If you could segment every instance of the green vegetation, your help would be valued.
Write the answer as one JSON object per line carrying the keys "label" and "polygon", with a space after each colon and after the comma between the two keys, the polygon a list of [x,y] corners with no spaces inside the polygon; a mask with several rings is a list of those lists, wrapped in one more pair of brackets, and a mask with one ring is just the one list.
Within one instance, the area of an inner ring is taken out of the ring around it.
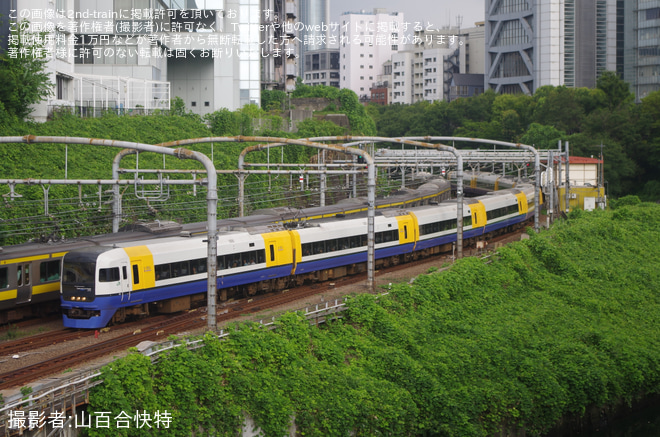
{"label": "green vegetation", "polygon": [[[23,29],[29,29],[29,22],[24,20],[11,30],[7,52],[0,52],[0,110],[0,125],[6,123],[12,123],[23,119],[32,112],[31,105],[46,99],[51,92],[51,80],[45,70],[46,58],[37,54],[43,53],[44,44],[36,42],[36,38],[29,38],[34,35]],[[38,40],[43,41],[43,37]]]}
{"label": "green vegetation", "polygon": [[[201,117],[186,110],[182,99],[173,99],[170,114],[162,112],[151,115],[118,115],[110,111],[98,118],[84,119],[67,112],[56,113],[53,119],[45,123],[22,121],[0,108],[0,136],[20,136],[24,135],[104,138],[149,144],[156,144],[184,139],[218,136],[255,135],[275,137],[300,137],[344,135],[345,129],[328,121],[312,119],[301,122],[296,135],[280,131],[284,122],[280,116],[265,111],[255,105],[248,105],[236,111],[222,110]],[[112,211],[111,194],[105,185],[100,192],[97,186],[69,186],[53,185],[48,188],[49,209],[45,215],[45,193],[40,185],[18,185],[15,192],[22,197],[13,199],[5,198],[5,208],[0,209],[0,220],[6,220],[0,234],[0,245],[15,244],[35,239],[44,241],[110,232]],[[45,178],[50,179],[111,179],[111,162],[119,150],[107,147],[93,147],[81,145],[43,144],[0,145],[0,174],[7,179]],[[132,223],[157,219],[185,222],[205,221],[206,217],[205,190],[188,186],[173,186],[161,195],[159,184],[144,187],[158,194],[145,193],[150,199],[140,200],[133,188],[122,188],[123,223]],[[268,175],[251,175],[246,182],[248,210],[281,206],[284,191],[288,190],[286,177],[273,184]],[[200,170],[199,162],[146,153],[138,157],[130,156],[122,160],[122,168]],[[235,169],[239,153],[250,144],[240,143],[204,144],[186,146],[212,157],[217,169]],[[238,195],[235,176],[221,174],[218,178],[220,198],[218,212],[220,219],[238,215],[236,199]],[[282,150],[271,150],[271,162],[305,163],[317,150],[297,145],[288,145]],[[368,123],[359,121],[364,109],[360,104],[352,110],[355,125],[365,127]],[[252,152],[249,157],[250,162],[267,162],[268,151]],[[349,92],[342,92],[346,108],[357,102],[357,97]],[[168,174],[169,179],[191,179],[190,175]],[[157,180],[154,174],[140,173],[141,178]]]}
{"label": "green vegetation", "polygon": [[[660,176],[657,171],[660,163],[660,91],[648,95],[639,106],[635,104],[628,85],[611,72],[606,72],[600,78],[595,89],[545,86],[538,89],[533,96],[519,95],[499,95],[490,90],[475,97],[456,100],[450,103],[442,101],[432,103],[422,102],[411,105],[371,106],[367,110],[375,120],[379,135],[390,137],[428,135],[474,137],[529,144],[541,149],[556,148],[558,140],[569,141],[571,156],[599,156],[601,142],[604,146],[605,178],[608,182],[608,195],[615,197],[636,193],[644,200],[660,200]],[[466,144],[459,147],[477,147]]]}
{"label": "green vegetation", "polygon": [[352,91],[348,89],[340,89],[333,87],[321,85],[315,86],[306,85],[299,82],[295,90],[292,94],[292,98],[309,98],[314,97],[327,99],[331,101],[339,101],[340,106],[337,110],[337,112],[346,114],[350,123],[352,135],[357,136],[369,136],[376,135],[376,126],[372,118],[365,108],[359,101],[358,96]]}
{"label": "green vegetation", "polygon": [[[222,342],[207,333],[203,349],[193,352],[179,346],[153,364],[150,359],[135,353],[102,369],[105,384],[93,389],[89,411],[167,411],[173,415],[171,427],[153,434],[190,436],[192,432],[234,436],[244,414],[250,415],[267,436],[284,436],[294,415],[298,433],[310,436],[395,435],[488,436],[503,430],[506,435],[524,428],[527,435],[541,435],[566,414],[582,415],[588,406],[629,402],[640,395],[660,392],[660,337],[657,330],[660,317],[660,205],[642,203],[622,205],[613,211],[575,212],[550,230],[500,249],[490,265],[474,258],[460,260],[448,271],[419,276],[413,283],[394,284],[387,296],[360,295],[350,300],[345,318],[314,328],[299,314],[289,313],[280,318],[273,332],[251,323],[232,326],[228,340]],[[139,430],[91,429],[90,436],[139,435]]]}

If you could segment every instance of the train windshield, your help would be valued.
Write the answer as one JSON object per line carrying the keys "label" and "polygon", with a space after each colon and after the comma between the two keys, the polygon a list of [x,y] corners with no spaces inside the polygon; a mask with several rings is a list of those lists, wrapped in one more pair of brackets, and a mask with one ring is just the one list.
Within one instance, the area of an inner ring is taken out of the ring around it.
{"label": "train windshield", "polygon": [[93,284],[95,280],[95,274],[96,262],[70,262],[64,261],[63,266],[62,283],[67,285],[82,284]]}

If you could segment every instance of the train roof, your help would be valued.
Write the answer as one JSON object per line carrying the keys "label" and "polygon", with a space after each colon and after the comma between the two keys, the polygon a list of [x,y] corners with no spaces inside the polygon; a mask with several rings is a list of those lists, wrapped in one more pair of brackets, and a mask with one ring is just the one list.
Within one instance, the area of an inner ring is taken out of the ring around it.
{"label": "train roof", "polygon": [[[92,236],[58,240],[37,240],[22,244],[0,247],[0,263],[7,260],[52,254],[58,254],[90,246],[111,246],[125,242],[131,245],[135,242],[183,236],[205,235],[207,231],[206,222],[184,224],[168,221],[157,221],[143,222],[125,226],[119,232]],[[300,209],[286,208],[276,208],[259,210],[248,216],[223,219],[217,220],[217,228],[219,232],[245,231],[251,233],[272,232],[285,229],[280,225],[288,221],[325,220],[336,215],[338,220],[342,220],[344,214],[356,214],[355,219],[367,215],[365,198],[348,199],[335,205]],[[403,189],[387,197],[376,199],[377,212],[395,206],[403,206],[406,201],[422,197],[439,195],[446,189],[450,189],[450,184],[446,180],[435,178],[426,182],[416,190]],[[354,213],[355,209],[365,209],[361,212]]]}

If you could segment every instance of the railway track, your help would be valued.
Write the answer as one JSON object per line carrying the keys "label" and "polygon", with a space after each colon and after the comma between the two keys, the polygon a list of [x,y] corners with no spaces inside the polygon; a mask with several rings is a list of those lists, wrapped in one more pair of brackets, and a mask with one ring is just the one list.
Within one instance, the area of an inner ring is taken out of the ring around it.
{"label": "railway track", "polygon": [[[143,341],[155,341],[165,338],[169,335],[204,329],[207,323],[205,307],[174,316],[159,316],[149,319],[149,324],[145,326],[143,320],[140,328],[132,332],[82,348],[74,352],[65,354],[13,371],[0,374],[0,390],[22,386],[32,381],[62,372],[77,365],[125,350],[138,344]],[[229,321],[243,315],[257,313],[262,310],[271,309],[323,293],[341,286],[355,285],[365,281],[367,273],[362,273],[329,281],[300,286],[289,290],[238,300],[218,306],[218,313],[216,317],[218,323]],[[41,344],[54,344],[84,336],[94,336],[94,331],[68,330],[61,330],[7,343],[0,345],[0,355],[9,355],[21,344],[36,349]],[[451,260],[451,255],[441,254],[433,257],[380,269],[379,274],[390,273],[413,268],[433,261],[437,264]],[[499,242],[503,244],[520,238],[523,230],[491,239],[491,245]],[[131,325],[121,324],[122,329]]]}

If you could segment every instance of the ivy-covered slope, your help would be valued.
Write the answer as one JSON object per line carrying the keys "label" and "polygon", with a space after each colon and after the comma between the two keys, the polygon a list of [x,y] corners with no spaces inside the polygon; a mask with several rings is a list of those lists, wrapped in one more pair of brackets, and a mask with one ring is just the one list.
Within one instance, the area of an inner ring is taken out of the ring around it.
{"label": "ivy-covered slope", "polygon": [[[135,353],[103,369],[104,384],[93,391],[89,411],[169,411],[173,417],[170,428],[153,434],[188,436],[201,429],[213,435],[235,435],[244,413],[249,414],[268,436],[283,436],[293,416],[301,436],[385,435],[489,436],[502,429],[525,428],[527,435],[540,435],[566,414],[582,414],[586,407],[630,400],[642,393],[659,393],[660,380],[660,206],[653,204],[621,207],[615,211],[577,214],[528,240],[503,247],[490,265],[474,258],[459,261],[448,271],[419,276],[413,284],[396,284],[387,296],[360,295],[353,298],[343,319],[318,328],[312,327],[298,314],[287,314],[278,321],[279,329],[270,332],[250,323],[234,327],[228,340],[220,342],[207,333],[205,347],[195,353],[180,347],[153,365],[148,358]],[[89,435],[139,435],[143,430],[133,429],[94,429]]]}
{"label": "ivy-covered slope", "polygon": [[[15,192],[23,197],[4,201],[5,208],[0,209],[0,218],[5,226],[0,229],[0,246],[22,243],[33,238],[64,238],[110,232],[112,210],[110,186],[101,186],[102,198],[99,202],[99,186],[51,185],[48,192],[49,208],[46,216],[43,188],[38,185],[16,185]],[[120,116],[108,112],[101,117],[84,119],[68,114],[63,114],[46,123],[23,123],[3,124],[0,119],[0,136],[20,136],[24,135],[85,137],[153,144],[185,139],[209,137],[214,135],[201,118],[191,114],[178,115]],[[7,179],[89,179],[112,179],[112,160],[121,149],[110,147],[37,143],[39,144],[0,144],[0,177]],[[205,190],[200,188],[196,194],[190,186],[172,186],[165,201],[153,200],[149,203],[136,199],[134,187],[122,187],[124,221],[129,222],[158,219],[191,222],[206,220]],[[134,155],[124,158],[121,163],[123,168],[203,170],[203,166],[195,160],[181,160],[152,153],[141,153],[138,164]],[[213,158],[216,169],[236,169],[239,153],[249,144],[241,143],[202,143],[195,145],[186,145],[187,149],[198,151]],[[221,192],[218,214],[223,218],[237,215],[235,198],[237,197],[236,176],[229,174],[220,174],[217,179]],[[312,152],[302,146],[285,147],[282,158],[305,163]],[[268,176],[254,175],[249,178],[248,191],[253,188],[257,192],[269,190]],[[266,152],[250,153],[249,162],[266,162]],[[189,174],[170,174],[165,175],[171,179],[192,179]],[[271,206],[270,199],[262,197],[259,205],[253,208],[265,208]],[[146,179],[156,179],[155,175],[140,173]],[[10,191],[6,185],[0,191],[4,195]],[[145,189],[158,190],[155,184]]]}

